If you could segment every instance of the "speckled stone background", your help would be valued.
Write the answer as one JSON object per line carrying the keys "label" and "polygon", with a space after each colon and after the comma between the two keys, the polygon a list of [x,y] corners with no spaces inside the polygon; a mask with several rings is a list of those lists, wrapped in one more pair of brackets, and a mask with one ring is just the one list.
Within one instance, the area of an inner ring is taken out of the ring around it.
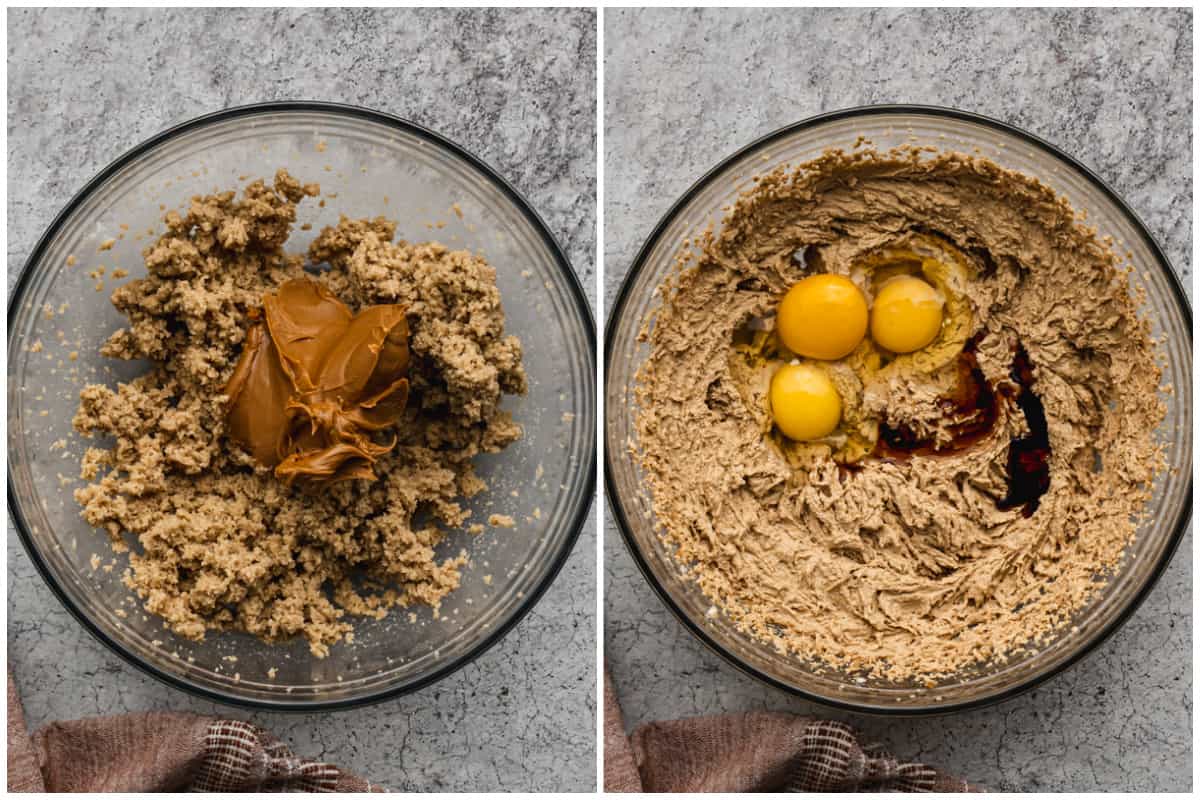
{"label": "speckled stone background", "polygon": [[[595,209],[595,13],[590,10],[477,11],[319,10],[186,10],[175,11],[13,10],[8,14],[8,274],[12,280],[41,231],[73,193],[106,163],[155,132],[203,113],[260,100],[317,99],[353,103],[387,111],[436,129],[480,156],[527,196],[563,244],[590,296],[594,295]],[[149,679],[97,643],[67,614],[37,576],[10,526],[8,540],[8,651],[32,729],[52,720],[139,710],[171,709],[248,718],[275,731],[300,754],[326,759],[396,790],[589,790],[595,786],[595,525],[588,524],[568,564],[546,596],[515,630],[476,662],[431,688],[369,708],[324,715],[254,714],[203,702]]]}
{"label": "speckled stone background", "polygon": [[[984,113],[1030,130],[1072,153],[1111,183],[1149,225],[1190,289],[1192,240],[1192,16],[1189,10],[1145,9],[1124,11],[808,10],[677,10],[605,11],[605,207],[606,297],[611,300],[640,245],[663,212],[695,179],[739,147],[780,126],[822,112],[860,104],[909,102],[947,105]],[[934,719],[891,721],[834,712],[789,697],[744,676],[701,646],[676,622],[644,581],[610,522],[606,530],[606,652],[628,723],[728,711],[772,709],[845,718],[904,757],[926,760],[1001,791],[1188,791],[1192,785],[1192,542],[1189,534],[1160,583],[1130,622],[1095,654],[1034,692],[991,708]]]}

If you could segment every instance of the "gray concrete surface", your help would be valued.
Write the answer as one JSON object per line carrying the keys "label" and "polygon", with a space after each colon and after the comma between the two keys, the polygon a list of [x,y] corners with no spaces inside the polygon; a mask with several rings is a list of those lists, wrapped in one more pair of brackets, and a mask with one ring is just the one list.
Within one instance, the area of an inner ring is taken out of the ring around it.
{"label": "gray concrete surface", "polygon": [[[261,100],[314,99],[349,102],[391,112],[440,131],[485,159],[529,198],[564,245],[590,295],[594,294],[595,168],[595,13],[589,10],[488,11],[188,10],[173,11],[10,10],[8,46],[8,272],[11,281],[37,237],[70,195],[111,159],[162,128],[223,107]],[[595,786],[594,718],[595,525],[589,523],[563,573],[532,613],[502,642],[467,668],[416,694],[368,708],[325,715],[253,714],[199,701],[145,677],[90,638],[58,604],[31,566],[10,526],[8,542],[8,653],[33,729],[51,720],[138,710],[173,709],[249,718],[273,730],[299,753],[331,761],[394,789],[458,791],[519,790],[589,790]]]}
{"label": "gray concrete surface", "polygon": [[[740,146],[784,124],[824,111],[866,103],[909,102],[949,105],[990,115],[1037,133],[1093,167],[1137,210],[1158,238],[1191,291],[1192,16],[1190,10],[1146,9],[1124,11],[792,10],[761,11],[677,10],[605,11],[605,296],[611,301],[634,255],[656,221],[696,178]],[[1192,546],[1190,532],[1153,594],[1123,629],[1090,658],[1033,692],[993,708],[934,719],[888,721],[827,711],[756,683],[708,652],[669,615],[637,570],[610,522],[606,529],[606,652],[628,723],[757,708],[830,715],[851,721],[902,756],[926,760],[998,790],[1053,791],[1188,791],[1192,785]]]}

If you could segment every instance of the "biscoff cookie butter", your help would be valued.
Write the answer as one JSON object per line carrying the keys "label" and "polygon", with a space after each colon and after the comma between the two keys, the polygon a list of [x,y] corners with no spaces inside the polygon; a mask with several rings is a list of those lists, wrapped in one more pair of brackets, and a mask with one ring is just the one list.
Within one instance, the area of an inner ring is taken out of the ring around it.
{"label": "biscoff cookie butter", "polygon": [[[741,630],[819,668],[918,686],[982,665],[1005,661],[1061,631],[1119,567],[1165,458],[1152,432],[1165,417],[1155,348],[1122,264],[1067,203],[1038,181],[976,156],[914,149],[881,152],[868,149],[833,151],[805,164],[760,175],[720,223],[681,253],[679,267],[662,288],[663,302],[642,334],[650,350],[638,373],[635,456],[643,469],[661,535],[691,579]],[[800,363],[776,336],[776,311],[789,288],[818,273],[852,280],[870,305],[897,276],[916,276],[935,290],[945,316],[933,340],[910,353],[889,352],[867,334],[846,356]],[[799,365],[819,370],[841,405],[837,429],[802,442],[780,435],[768,396],[774,374]]]}
{"label": "biscoff cookie butter", "polygon": [[114,445],[87,449],[81,472],[89,484],[74,493],[88,522],[106,531],[116,551],[135,541],[124,581],[175,633],[198,641],[210,630],[240,630],[273,642],[303,635],[318,657],[351,632],[353,616],[384,617],[392,606],[436,605],[458,585],[466,554],[439,559],[434,550],[447,528],[464,526],[469,515],[460,502],[487,488],[471,467],[474,455],[499,451],[521,437],[521,429],[499,405],[502,396],[527,391],[519,340],[504,334],[504,313],[494,271],[480,256],[430,243],[393,242],[395,223],[382,217],[342,221],[321,231],[304,256],[284,251],[301,199],[320,192],[279,170],[271,186],[259,180],[236,192],[194,198],[186,214],[166,213],[166,231],[144,254],[148,276],[115,289],[111,302],[129,321],[101,349],[107,357],[150,361],[148,372],[113,389],[97,383],[84,388],[74,424],[82,434],[111,436]]}

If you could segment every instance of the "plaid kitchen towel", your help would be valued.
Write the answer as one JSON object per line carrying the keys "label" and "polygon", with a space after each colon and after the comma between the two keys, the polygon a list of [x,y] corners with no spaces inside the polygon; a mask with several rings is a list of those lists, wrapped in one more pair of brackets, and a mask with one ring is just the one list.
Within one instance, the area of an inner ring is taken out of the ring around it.
{"label": "plaid kitchen towel", "polygon": [[288,747],[261,727],[246,722],[179,713],[143,713],[50,723],[30,737],[26,729],[21,706],[11,672],[8,676],[8,791],[117,792],[156,791],[363,792],[384,790],[332,765],[299,758]]}
{"label": "plaid kitchen towel", "polygon": [[604,774],[606,792],[742,792],[783,791],[822,792],[969,792],[981,789],[924,764],[904,763],[876,747],[863,747],[853,729],[841,722],[764,712],[712,716],[644,724],[627,737],[612,682],[606,671],[604,710],[605,749]]}

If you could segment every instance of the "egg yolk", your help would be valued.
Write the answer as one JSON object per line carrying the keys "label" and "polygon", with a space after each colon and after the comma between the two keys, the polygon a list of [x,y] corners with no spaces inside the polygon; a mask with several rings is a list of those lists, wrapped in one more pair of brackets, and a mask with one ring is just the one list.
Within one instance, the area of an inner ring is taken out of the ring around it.
{"label": "egg yolk", "polygon": [[872,338],[882,347],[896,353],[909,353],[920,349],[931,343],[939,333],[942,324],[944,299],[935,288],[921,279],[911,276],[898,276],[886,282],[876,294],[870,318]]}
{"label": "egg yolk", "polygon": [[772,415],[776,426],[788,438],[799,441],[812,441],[829,435],[837,426],[841,417],[841,398],[836,388],[824,370],[811,364],[792,364],[781,367],[772,377],[769,394]]}
{"label": "egg yolk", "polygon": [[868,323],[868,310],[866,300],[860,289],[848,277],[832,274],[818,274],[804,278],[789,289],[778,307],[776,326],[778,336],[789,350],[803,357],[824,360],[834,360],[842,358],[854,350],[864,337]]}

